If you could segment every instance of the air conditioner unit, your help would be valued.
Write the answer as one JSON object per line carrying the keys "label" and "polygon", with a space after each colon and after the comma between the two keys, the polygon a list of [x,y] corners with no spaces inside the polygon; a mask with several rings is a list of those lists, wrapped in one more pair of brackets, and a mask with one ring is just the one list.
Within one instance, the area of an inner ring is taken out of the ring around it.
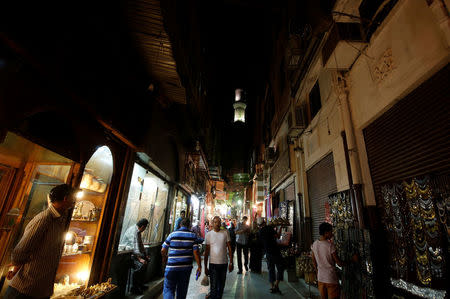
{"label": "air conditioner unit", "polygon": [[335,23],[322,49],[322,58],[325,68],[339,70],[348,70],[353,64],[355,60],[360,54],[366,43],[363,37],[361,24],[357,23]]}
{"label": "air conditioner unit", "polygon": [[289,127],[288,136],[291,137],[297,137],[303,132],[306,127],[307,122],[306,119],[306,107],[303,103],[303,105],[293,106],[291,106],[288,116],[287,120],[288,122],[288,129]]}
{"label": "air conditioner unit", "polygon": [[265,150],[265,162],[271,164],[275,162],[276,160],[276,152],[274,147],[267,147]]}

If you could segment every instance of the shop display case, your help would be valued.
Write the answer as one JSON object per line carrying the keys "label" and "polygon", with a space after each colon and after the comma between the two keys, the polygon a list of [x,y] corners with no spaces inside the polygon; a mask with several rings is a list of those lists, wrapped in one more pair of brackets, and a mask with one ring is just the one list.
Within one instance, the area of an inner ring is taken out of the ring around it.
{"label": "shop display case", "polygon": [[65,237],[65,242],[62,255],[57,273],[55,279],[55,296],[66,293],[73,289],[76,289],[86,284],[89,279],[93,255],[95,251],[97,237],[102,221],[102,214],[108,195],[109,187],[113,171],[113,165],[112,154],[108,147],[104,146],[97,150],[86,165],[80,185],[80,190],[76,195],[76,202],[73,210],[69,227]]}
{"label": "shop display case", "polygon": [[[11,252],[21,238],[28,223],[38,214],[49,207],[48,195],[51,189],[61,184],[68,183],[73,175],[75,162],[40,146],[14,133],[8,132],[5,139],[0,145],[0,251],[1,263],[0,268],[6,269],[11,262]],[[9,284],[9,280],[3,279],[0,283],[0,299]]]}
{"label": "shop display case", "polygon": [[148,228],[142,233],[143,243],[149,245],[162,242],[164,218],[167,204],[168,190],[168,184],[145,168],[135,163],[133,170],[127,202],[126,206],[118,251],[121,252],[132,249],[130,245],[124,242],[124,236],[127,229],[134,226],[139,219],[146,218],[149,222]]}

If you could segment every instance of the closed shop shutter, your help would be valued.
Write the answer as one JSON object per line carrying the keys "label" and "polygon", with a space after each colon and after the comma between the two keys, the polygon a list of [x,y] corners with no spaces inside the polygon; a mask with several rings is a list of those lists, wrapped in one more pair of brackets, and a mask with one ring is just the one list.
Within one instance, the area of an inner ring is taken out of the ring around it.
{"label": "closed shop shutter", "polygon": [[381,194],[380,185],[389,182],[394,182],[427,174],[442,174],[450,172],[450,67],[448,65],[412,92],[363,130],[371,174],[378,204],[381,204],[380,198]]}
{"label": "closed shop shutter", "polygon": [[285,200],[288,201],[294,201],[295,199],[295,185],[296,184],[292,183],[291,184],[287,186],[284,190],[285,196]]}
{"label": "closed shop shutter", "polygon": [[313,241],[319,238],[318,226],[325,220],[325,205],[328,201],[328,196],[333,193],[337,192],[336,178],[335,174],[333,154],[331,153],[328,155],[315,165],[311,169],[307,171],[308,191],[311,210],[312,226],[312,231]]}

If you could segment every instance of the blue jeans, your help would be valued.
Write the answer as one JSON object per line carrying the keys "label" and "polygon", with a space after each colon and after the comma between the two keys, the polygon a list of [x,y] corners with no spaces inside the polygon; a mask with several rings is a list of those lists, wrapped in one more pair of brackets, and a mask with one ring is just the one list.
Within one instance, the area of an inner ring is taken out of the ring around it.
{"label": "blue jeans", "polygon": [[[272,283],[276,280],[281,281],[283,280],[284,268],[283,261],[281,255],[277,254],[273,255],[270,254],[266,254],[266,257],[269,274],[269,279],[270,283]],[[275,273],[275,265],[277,269],[277,273]]]}
{"label": "blue jeans", "polygon": [[186,298],[187,293],[189,284],[190,277],[192,269],[187,270],[173,271],[166,271],[165,274],[163,294],[163,299],[171,299],[175,298],[175,291],[177,299],[182,299]]}
{"label": "blue jeans", "polygon": [[210,299],[221,299],[223,294],[223,292],[225,285],[227,268],[228,264],[211,264],[210,262],[209,266],[210,282]]}

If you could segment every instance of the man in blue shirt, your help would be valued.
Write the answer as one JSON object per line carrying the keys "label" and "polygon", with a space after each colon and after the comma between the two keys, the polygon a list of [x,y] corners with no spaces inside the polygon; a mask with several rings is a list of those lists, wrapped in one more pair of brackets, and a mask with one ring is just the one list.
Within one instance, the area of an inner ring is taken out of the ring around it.
{"label": "man in blue shirt", "polygon": [[181,227],[180,224],[183,218],[184,220],[185,218],[185,212],[184,210],[180,212],[180,217],[179,217],[176,219],[174,227],[174,231],[178,230]]}
{"label": "man in blue shirt", "polygon": [[201,262],[198,247],[198,242],[196,234],[189,231],[190,220],[187,218],[183,218],[180,223],[180,229],[173,232],[169,235],[163,244],[161,252],[164,262],[166,262],[163,295],[164,299],[170,299],[175,298],[175,289],[176,291],[176,299],[182,299],[186,298],[190,277],[193,266],[192,265],[193,259],[194,257],[198,265],[197,272],[199,276],[201,273]]}

